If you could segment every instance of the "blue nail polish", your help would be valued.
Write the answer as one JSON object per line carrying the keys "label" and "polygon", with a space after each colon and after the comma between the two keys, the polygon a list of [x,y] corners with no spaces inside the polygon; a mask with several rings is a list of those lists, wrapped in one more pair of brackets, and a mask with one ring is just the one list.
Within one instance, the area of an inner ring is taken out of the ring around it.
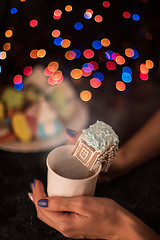
{"label": "blue nail polish", "polygon": [[48,207],[48,199],[41,199],[38,201],[38,205],[41,207]]}
{"label": "blue nail polish", "polygon": [[34,178],[34,187],[36,183],[36,178]]}
{"label": "blue nail polish", "polygon": [[76,136],[77,132],[71,129],[66,129],[66,134],[69,135],[69,136],[74,138]]}
{"label": "blue nail polish", "polygon": [[32,185],[33,183],[31,181],[30,186],[32,192],[33,190]]}

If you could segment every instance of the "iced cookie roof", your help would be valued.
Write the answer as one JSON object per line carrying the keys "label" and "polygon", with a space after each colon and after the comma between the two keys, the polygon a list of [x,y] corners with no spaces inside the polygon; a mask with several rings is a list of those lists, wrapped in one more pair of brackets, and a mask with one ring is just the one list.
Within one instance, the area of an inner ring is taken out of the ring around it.
{"label": "iced cookie roof", "polygon": [[97,122],[89,127],[88,129],[83,130],[81,135],[79,139],[83,139],[88,145],[93,147],[97,152],[102,152],[107,150],[114,144],[118,144],[119,140],[118,136],[116,134],[112,128],[108,125],[102,121],[98,121],[97,119]]}

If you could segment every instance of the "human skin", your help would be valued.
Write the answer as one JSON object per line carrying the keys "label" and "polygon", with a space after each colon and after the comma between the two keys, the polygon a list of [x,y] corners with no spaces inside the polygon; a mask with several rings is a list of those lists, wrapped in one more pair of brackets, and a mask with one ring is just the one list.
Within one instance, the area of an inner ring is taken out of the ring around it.
{"label": "human skin", "polygon": [[[32,184],[33,192],[31,195],[37,211],[37,216],[45,223],[61,232],[65,237],[80,238],[119,240],[160,240],[160,236],[158,235],[150,228],[138,218],[123,208],[113,200],[106,198],[87,197],[83,196],[71,198],[57,197],[52,197],[48,198],[45,193],[43,185],[38,179],[35,184]],[[124,144],[118,151],[118,153],[105,177],[107,179],[113,179],[126,173],[127,173],[139,165],[144,163],[151,159],[160,153],[160,110],[158,110],[135,135]],[[48,199],[48,207],[42,207],[37,204],[40,199]],[[78,133],[75,138],[68,136],[69,143],[74,144],[78,137]]]}
{"label": "human skin", "polygon": [[[37,213],[38,218],[51,227],[56,229],[61,232],[64,236],[77,239],[78,238],[100,239],[115,240],[160,240],[160,236],[159,236],[150,228],[146,225],[139,219],[111,199],[105,198],[101,198],[81,196],[68,198],[66,197],[47,197],[44,191],[43,184],[39,180],[35,180],[35,184],[32,184],[33,194],[32,192],[33,201],[35,205]],[[47,199],[48,205],[47,207],[43,207],[38,205],[38,201],[42,199]]]}

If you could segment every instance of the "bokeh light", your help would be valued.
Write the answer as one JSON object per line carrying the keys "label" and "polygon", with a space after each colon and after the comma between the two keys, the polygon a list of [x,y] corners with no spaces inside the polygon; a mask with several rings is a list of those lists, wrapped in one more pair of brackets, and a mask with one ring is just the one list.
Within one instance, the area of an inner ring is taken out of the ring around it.
{"label": "bokeh light", "polygon": [[91,12],[85,12],[84,14],[84,18],[89,19],[93,18],[92,17],[92,16]]}
{"label": "bokeh light", "polygon": [[58,37],[54,39],[54,44],[58,46],[61,46],[61,44],[63,40],[63,38],[59,37]]}
{"label": "bokeh light", "polygon": [[82,69],[87,73],[89,73],[93,71],[94,67],[91,63],[85,63],[84,65],[83,63]]}
{"label": "bokeh light", "polygon": [[53,15],[53,17],[56,21],[57,20],[61,18],[61,15],[57,16]]}
{"label": "bokeh light", "polygon": [[58,17],[61,16],[62,12],[60,9],[56,9],[54,12],[54,16]]}
{"label": "bokeh light", "polygon": [[23,82],[22,82],[18,84],[14,84],[14,89],[17,91],[19,91],[23,89]]}
{"label": "bokeh light", "polygon": [[12,30],[8,30],[5,32],[5,36],[8,38],[12,37],[13,33],[13,31]]}
{"label": "bokeh light", "polygon": [[45,57],[46,53],[47,52],[43,49],[41,49],[37,51],[37,55],[40,59],[41,58]]}
{"label": "bokeh light", "polygon": [[70,73],[71,77],[75,79],[78,79],[82,77],[82,70],[77,68],[73,69]]}
{"label": "bokeh light", "polygon": [[127,11],[126,10],[123,14],[123,17],[127,19],[130,18],[131,14]]}
{"label": "bokeh light", "polygon": [[97,40],[93,41],[92,44],[93,48],[98,49],[99,49],[103,46],[102,45],[101,41]]}
{"label": "bokeh light", "polygon": [[82,72],[82,76],[87,77],[91,75],[92,71],[90,72],[86,72],[86,69],[82,68],[81,70]]}
{"label": "bokeh light", "polygon": [[130,48],[126,48],[128,49],[125,49],[125,55],[128,57],[133,57],[134,55],[134,50]]}
{"label": "bokeh light", "polygon": [[133,59],[137,59],[139,56],[139,54],[137,50],[132,50],[134,51],[134,55],[130,57]]}
{"label": "bokeh light", "polygon": [[26,66],[23,70],[24,75],[28,76],[32,74],[33,70],[31,66]]}
{"label": "bokeh light", "polygon": [[53,79],[51,76],[48,78],[48,82],[50,85],[54,85],[57,84],[58,80]]}
{"label": "bokeh light", "polygon": [[101,82],[99,79],[93,78],[90,80],[90,84],[93,88],[97,88],[100,87],[102,83]]}
{"label": "bokeh light", "polygon": [[78,22],[74,24],[74,28],[77,30],[81,30],[83,28],[83,24],[79,22]]}
{"label": "bokeh light", "polygon": [[141,64],[140,67],[140,71],[142,74],[146,74],[150,71],[149,70],[146,65],[147,64]]}
{"label": "bokeh light", "polygon": [[146,74],[140,73],[140,79],[145,81],[148,80],[148,74]]}
{"label": "bokeh light", "polygon": [[132,81],[132,77],[131,74],[130,74],[126,72],[122,73],[122,80],[126,83],[128,83]]}
{"label": "bokeh light", "polygon": [[53,71],[51,71],[47,68],[49,67],[45,68],[44,73],[45,76],[51,76],[53,73]]}
{"label": "bokeh light", "polygon": [[124,82],[120,81],[117,81],[116,84],[116,89],[119,91],[125,91],[126,90],[126,86]]}
{"label": "bokeh light", "polygon": [[36,27],[38,25],[38,21],[34,19],[30,21],[30,26],[32,27]]}
{"label": "bokeh light", "polygon": [[125,60],[123,56],[117,56],[116,59],[116,63],[120,65],[123,65],[125,62]]}
{"label": "bokeh light", "polygon": [[116,69],[116,65],[115,62],[111,61],[108,61],[106,64],[107,69],[112,70]]}
{"label": "bokeh light", "polygon": [[93,50],[89,49],[86,49],[83,53],[84,57],[88,59],[91,59],[94,55],[94,54]]}
{"label": "bokeh light", "polygon": [[128,74],[132,75],[132,69],[129,67],[123,67],[122,69],[122,73],[127,72],[125,73],[130,73]]}
{"label": "bokeh light", "polygon": [[9,51],[11,48],[11,44],[9,43],[5,43],[3,46],[3,50],[5,51]]}
{"label": "bokeh light", "polygon": [[105,47],[108,47],[110,44],[110,40],[106,38],[104,38],[101,40],[101,44]]}
{"label": "bokeh light", "polygon": [[1,60],[5,60],[7,56],[6,52],[4,51],[0,51],[0,58]]}
{"label": "bokeh light", "polygon": [[62,71],[58,70],[56,71],[49,77],[53,79],[53,81],[59,81],[62,77],[63,76]]}
{"label": "bokeh light", "polygon": [[[74,58],[76,59],[80,57],[81,55],[81,51],[77,49],[74,49],[71,51],[75,53],[75,57]],[[72,55],[72,54],[71,53],[71,55]]]}
{"label": "bokeh light", "polygon": [[114,53],[114,52],[110,50],[106,52],[105,51],[105,55],[108,60],[112,60],[113,58],[112,57]]}
{"label": "bokeh light", "polygon": [[135,21],[139,21],[140,17],[138,14],[133,14],[132,19]]}
{"label": "bokeh light", "polygon": [[38,58],[37,54],[38,50],[37,49],[33,49],[30,53],[30,57],[34,59]]}
{"label": "bokeh light", "polygon": [[52,36],[56,38],[60,36],[60,31],[56,29],[52,31]]}
{"label": "bokeh light", "polygon": [[65,8],[65,11],[70,12],[72,11],[72,6],[71,5],[67,5]]}
{"label": "bokeh light", "polygon": [[93,77],[100,80],[101,81],[105,80],[104,79],[104,75],[100,72],[97,72],[93,74]]}
{"label": "bokeh light", "polygon": [[103,4],[104,7],[109,7],[110,5],[109,1],[104,1]]}
{"label": "bokeh light", "polygon": [[153,61],[149,60],[146,60],[146,64],[145,62],[147,68],[150,69],[151,69],[155,66],[154,65]]}
{"label": "bokeh light", "polygon": [[10,11],[11,14],[16,14],[17,13],[17,9],[16,8],[12,8]]}
{"label": "bokeh light", "polygon": [[16,75],[13,79],[14,84],[20,84],[22,81],[22,75]]}
{"label": "bokeh light", "polygon": [[116,57],[121,55],[118,53],[113,53],[111,56],[114,61],[116,61]]}
{"label": "bokeh light", "polygon": [[98,63],[94,61],[91,61],[88,63],[92,64],[93,68],[93,72],[94,71],[98,69]]}
{"label": "bokeh light", "polygon": [[73,51],[70,50],[65,53],[65,58],[68,60],[72,60],[76,57],[76,53]]}
{"label": "bokeh light", "polygon": [[96,15],[94,18],[95,22],[99,23],[102,22],[103,18],[101,15]]}
{"label": "bokeh light", "polygon": [[91,92],[87,90],[83,90],[80,94],[80,97],[82,100],[87,102],[88,101],[92,98],[92,93]]}
{"label": "bokeh light", "polygon": [[71,42],[69,39],[63,39],[62,43],[61,41],[61,46],[64,48],[68,48],[70,46]]}
{"label": "bokeh light", "polygon": [[59,63],[54,61],[52,63],[51,61],[48,65],[48,70],[52,72],[52,73],[56,71],[59,67]]}

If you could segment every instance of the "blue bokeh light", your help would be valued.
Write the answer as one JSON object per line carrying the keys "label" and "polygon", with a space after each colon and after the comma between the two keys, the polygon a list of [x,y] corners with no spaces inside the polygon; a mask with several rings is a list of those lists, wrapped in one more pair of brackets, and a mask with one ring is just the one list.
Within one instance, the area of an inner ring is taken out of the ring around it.
{"label": "blue bokeh light", "polygon": [[74,24],[74,28],[77,30],[81,30],[83,28],[83,24],[79,22],[78,22]]}
{"label": "blue bokeh light", "polygon": [[114,54],[113,56],[114,52],[110,50],[110,51],[105,52],[106,58],[109,60],[113,60],[113,58]]}
{"label": "blue bokeh light", "polygon": [[100,49],[102,47],[102,43],[98,40],[96,40],[92,42],[92,45],[94,49]]}
{"label": "blue bokeh light", "polygon": [[105,80],[104,79],[104,75],[102,73],[98,72],[97,72],[93,74],[93,77],[99,79],[101,81]]}
{"label": "blue bokeh light", "polygon": [[75,52],[76,56],[75,55],[75,59],[79,58],[81,55],[81,51],[77,49],[73,49],[72,51]]}
{"label": "blue bokeh light", "polygon": [[58,37],[54,39],[54,44],[58,46],[60,46],[63,40],[63,38],[59,37]]}
{"label": "blue bokeh light", "polygon": [[14,84],[15,91],[16,89],[18,91],[23,89],[23,82],[19,83],[21,84]]}
{"label": "blue bokeh light", "polygon": [[140,17],[138,14],[133,14],[132,19],[135,21],[139,21]]}
{"label": "blue bokeh light", "polygon": [[125,72],[130,74],[131,76],[132,74],[132,69],[128,67],[124,67],[123,66],[122,71],[124,74]]}
{"label": "blue bokeh light", "polygon": [[13,14],[17,13],[17,9],[16,8],[12,8],[10,11],[11,14]]}
{"label": "blue bokeh light", "polygon": [[132,81],[132,77],[131,74],[130,74],[126,72],[122,73],[122,80],[126,83],[128,83]]}
{"label": "blue bokeh light", "polygon": [[94,67],[91,63],[87,63],[83,64],[82,68],[85,72],[89,73],[93,71]]}
{"label": "blue bokeh light", "polygon": [[139,56],[139,54],[137,50],[132,50],[134,51],[134,55],[130,58],[134,59],[137,59]]}

